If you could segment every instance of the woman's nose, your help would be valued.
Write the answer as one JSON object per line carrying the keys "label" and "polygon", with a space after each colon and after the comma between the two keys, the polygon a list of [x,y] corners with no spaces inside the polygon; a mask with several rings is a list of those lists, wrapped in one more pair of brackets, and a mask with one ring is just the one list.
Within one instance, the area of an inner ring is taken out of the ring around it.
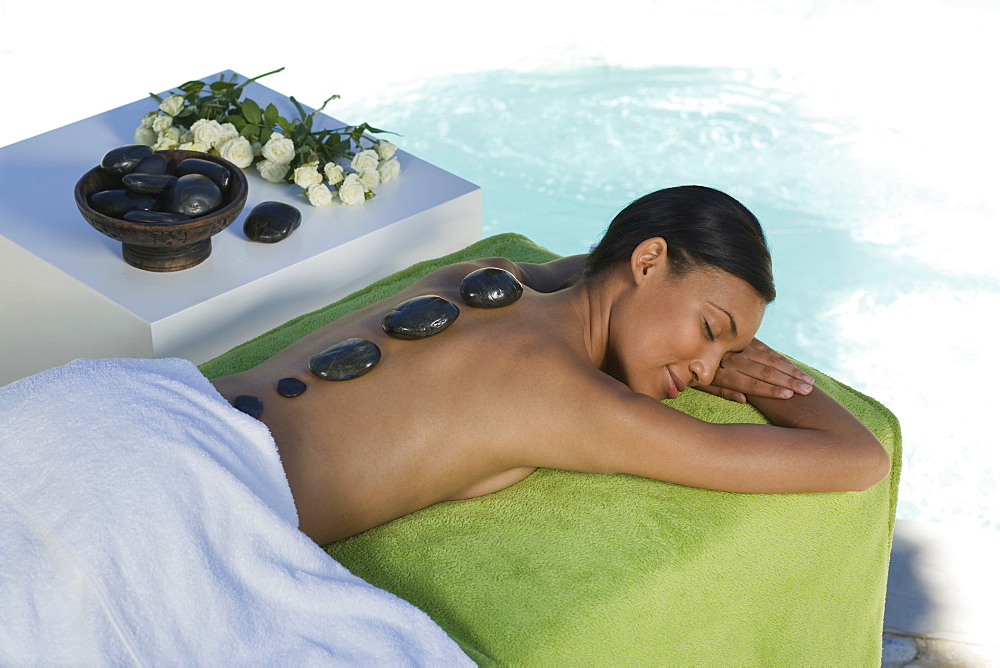
{"label": "woman's nose", "polygon": [[716,372],[722,357],[716,358],[714,357],[710,359],[706,358],[696,360],[691,363],[690,367],[693,383],[704,386],[712,384]]}

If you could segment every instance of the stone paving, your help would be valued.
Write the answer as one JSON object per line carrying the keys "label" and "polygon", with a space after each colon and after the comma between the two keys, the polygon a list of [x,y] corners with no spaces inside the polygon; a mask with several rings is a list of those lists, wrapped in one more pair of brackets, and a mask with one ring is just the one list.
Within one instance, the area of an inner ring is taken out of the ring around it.
{"label": "stone paving", "polygon": [[882,666],[886,668],[901,668],[906,666],[991,668],[1000,666],[1000,647],[980,645],[916,636],[910,636],[884,633],[882,644]]}

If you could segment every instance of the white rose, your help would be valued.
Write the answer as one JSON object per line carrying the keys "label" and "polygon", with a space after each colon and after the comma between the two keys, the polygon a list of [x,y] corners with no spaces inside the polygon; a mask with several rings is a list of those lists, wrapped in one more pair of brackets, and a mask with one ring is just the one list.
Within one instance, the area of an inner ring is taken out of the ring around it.
{"label": "white rose", "polygon": [[221,125],[215,120],[199,119],[192,124],[191,129],[194,137],[194,141],[210,146],[214,145],[221,135],[222,131]]}
{"label": "white rose", "polygon": [[159,104],[159,109],[169,116],[176,116],[184,108],[184,97],[177,95],[172,95]]}
{"label": "white rose", "polygon": [[397,149],[395,145],[387,141],[381,140],[377,142],[376,148],[381,160],[388,160],[393,157]]}
{"label": "white rose", "polygon": [[134,142],[138,144],[142,144],[150,146],[156,144],[158,136],[157,133],[150,128],[140,126],[136,128],[134,136]]}
{"label": "white rose", "polygon": [[239,168],[243,169],[249,167],[253,161],[253,152],[251,144],[246,138],[238,136],[229,140],[218,149],[221,157],[231,162]]}
{"label": "white rose", "polygon": [[160,115],[152,119],[151,128],[158,133],[162,133],[173,125],[173,117],[168,115]]}
{"label": "white rose", "polygon": [[328,162],[324,168],[325,175],[329,184],[334,186],[343,181],[345,174],[343,167],[335,162]]}
{"label": "white rose", "polygon": [[154,111],[146,114],[143,118],[141,122],[139,127],[150,129],[153,127],[154,120],[158,117],[158,113]]}
{"label": "white rose", "polygon": [[176,149],[179,145],[176,137],[173,137],[165,135],[161,135],[153,146],[154,151]]}
{"label": "white rose", "polygon": [[307,189],[307,194],[310,204],[315,207],[322,207],[331,204],[332,200],[332,193],[329,188],[321,183],[311,184]]}
{"label": "white rose", "polygon": [[210,146],[201,142],[186,142],[180,144],[177,148],[181,150],[186,150],[208,153],[212,150]]}
{"label": "white rose", "polygon": [[349,174],[338,188],[339,197],[343,204],[350,206],[357,206],[363,204],[365,200],[365,188],[357,174]]}
{"label": "white rose", "polygon": [[264,159],[256,163],[256,167],[264,179],[273,183],[281,183],[284,179],[285,175],[288,170],[288,165],[274,162],[268,159]]}
{"label": "white rose", "polygon": [[323,176],[319,172],[317,168],[317,163],[311,163],[295,168],[293,175],[293,179],[295,184],[304,189],[308,189],[314,185],[321,184],[323,180]]}
{"label": "white rose", "polygon": [[184,98],[180,95],[172,95],[160,103],[160,110],[168,116],[175,116],[180,113],[184,106]]}
{"label": "white rose", "polygon": [[239,133],[236,128],[232,123],[225,123],[219,125],[220,131],[219,136],[213,143],[214,148],[219,149],[229,141],[239,136]]}
{"label": "white rose", "polygon": [[185,141],[190,141],[183,137],[183,129],[177,126],[173,126],[158,133],[158,140],[162,140],[166,139],[172,141],[176,148],[176,145]]}
{"label": "white rose", "polygon": [[262,147],[262,156],[269,161],[280,164],[288,165],[293,160],[295,153],[295,146],[291,139],[286,138],[281,133],[275,132],[271,136],[267,143]]}
{"label": "white rose", "polygon": [[365,170],[359,173],[359,179],[369,192],[379,185],[380,179],[379,171],[375,169],[370,170]]}
{"label": "white rose", "polygon": [[400,164],[396,158],[392,158],[382,163],[379,167],[379,173],[382,183],[394,180],[399,176],[401,169]]}
{"label": "white rose", "polygon": [[377,151],[370,149],[366,149],[355,155],[351,163],[351,168],[360,173],[366,170],[377,169],[379,160]]}

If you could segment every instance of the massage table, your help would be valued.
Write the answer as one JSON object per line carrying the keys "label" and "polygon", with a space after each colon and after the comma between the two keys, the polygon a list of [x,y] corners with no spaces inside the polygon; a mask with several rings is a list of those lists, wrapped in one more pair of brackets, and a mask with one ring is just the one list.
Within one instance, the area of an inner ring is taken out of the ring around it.
{"label": "massage table", "polygon": [[[671,665],[861,666],[879,664],[887,574],[900,473],[901,437],[898,420],[883,405],[815,369],[801,365],[820,385],[867,425],[892,455],[892,472],[883,482],[864,492],[755,495],[707,491],[626,475],[596,475],[541,469],[510,488],[477,499],[439,504],[325,547],[328,554],[361,578],[406,600],[426,612],[480,665]],[[444,264],[499,255],[515,261],[546,262],[558,256],[517,234],[489,237],[451,255],[412,266],[313,313],[303,315],[200,366],[209,378],[250,368],[307,333],[354,310],[387,297]],[[667,403],[698,418],[716,422],[767,422],[755,409],[692,390]]]}

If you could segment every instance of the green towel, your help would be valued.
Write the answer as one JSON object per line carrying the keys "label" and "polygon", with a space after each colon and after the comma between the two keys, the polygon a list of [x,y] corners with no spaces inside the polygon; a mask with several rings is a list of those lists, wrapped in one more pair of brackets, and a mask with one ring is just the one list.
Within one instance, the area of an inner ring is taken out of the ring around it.
{"label": "green towel", "polygon": [[[593,475],[541,469],[507,490],[474,500],[440,504],[326,547],[328,552],[357,575],[408,600],[427,612],[481,665],[665,665],[858,666],[879,664],[886,581],[900,470],[900,425],[881,404],[807,366],[817,383],[863,420],[893,454],[893,470],[887,479],[867,492],[788,495],[745,495],[701,490],[625,475]],[[519,235],[507,234],[485,239],[453,255],[413,266],[323,309],[294,320],[203,365],[202,371],[211,377],[249,368],[308,332],[355,309],[388,296],[436,268],[451,262],[498,255],[518,261],[543,262],[556,256]],[[755,409],[689,390],[670,404],[701,419],[719,422],[764,422]]]}

